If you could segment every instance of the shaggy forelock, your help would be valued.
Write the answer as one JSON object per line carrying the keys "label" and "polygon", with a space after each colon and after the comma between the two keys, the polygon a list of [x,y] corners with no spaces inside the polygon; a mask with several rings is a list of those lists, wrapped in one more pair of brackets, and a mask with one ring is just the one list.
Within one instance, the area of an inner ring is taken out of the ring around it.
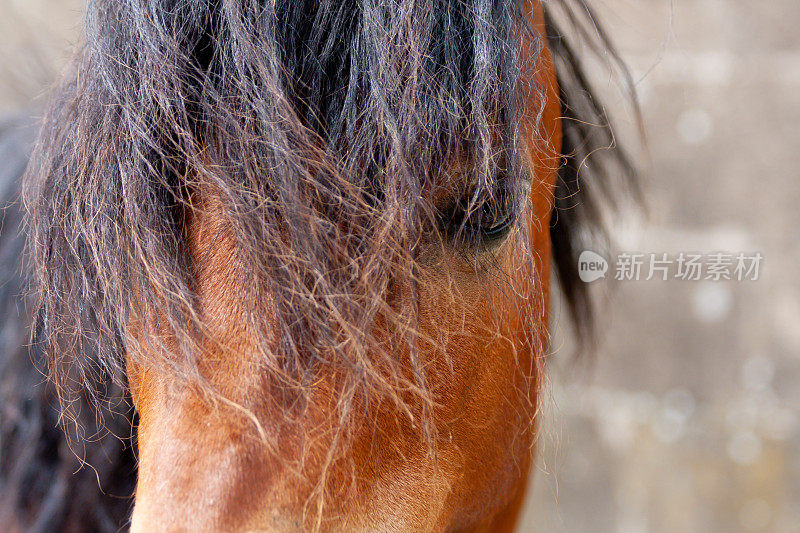
{"label": "shaggy forelock", "polygon": [[[353,377],[354,386],[396,397],[399,390],[412,390],[423,402],[430,401],[421,361],[412,355],[412,370],[406,373],[375,333],[378,320],[388,323],[395,341],[413,352],[420,341],[415,306],[394,306],[387,297],[391,290],[412,291],[418,275],[417,247],[436,227],[438,214],[432,200],[461,180],[469,195],[468,210],[494,200],[499,186],[511,191],[512,209],[522,210],[528,177],[519,155],[520,69],[519,37],[530,16],[514,1],[399,0],[163,1],[130,0],[89,4],[85,46],[46,117],[27,188],[32,249],[44,343],[52,355],[51,370],[64,388],[94,391],[110,377],[124,382],[125,353],[189,379],[200,378],[196,363],[205,332],[184,233],[187,217],[211,201],[218,206],[236,247],[231,263],[246,282],[240,288],[247,330],[255,335],[273,379],[302,392],[326,364]],[[270,307],[275,320],[259,320]],[[138,335],[129,335],[135,321]]]}

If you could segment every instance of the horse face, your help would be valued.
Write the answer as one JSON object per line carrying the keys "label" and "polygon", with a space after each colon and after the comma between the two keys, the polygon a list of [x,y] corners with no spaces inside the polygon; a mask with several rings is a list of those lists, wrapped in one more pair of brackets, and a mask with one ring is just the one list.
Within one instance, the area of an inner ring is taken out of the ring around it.
{"label": "horse face", "polygon": [[[274,386],[260,373],[259,360],[247,358],[256,342],[244,325],[238,287],[248,282],[235,267],[233,242],[224,216],[213,196],[199,193],[184,232],[196,278],[196,288],[206,327],[216,342],[202,353],[202,375],[225,399],[210,397],[197,387],[176,382],[167,372],[137,364],[133,353],[128,356],[128,378],[138,412],[139,476],[131,531],[178,530],[304,531],[308,529],[406,531],[466,529],[499,531],[512,529],[523,497],[535,433],[534,415],[543,354],[547,340],[550,257],[549,221],[560,150],[560,109],[555,74],[548,50],[537,56],[531,77],[520,84],[526,95],[523,154],[533,176],[526,216],[527,231],[514,231],[480,252],[477,261],[467,261],[459,251],[433,247],[422,259],[417,297],[421,336],[438,340],[420,351],[434,370],[428,373],[437,423],[434,436],[422,440],[414,413],[400,413],[394,402],[360,402],[356,396],[343,399],[337,375],[323,376],[314,384],[313,400],[302,406],[302,414],[287,422],[276,407]],[[342,422],[333,416],[342,401],[352,401],[363,422],[341,434]],[[538,2],[531,6],[535,28],[544,35],[544,11]],[[533,270],[524,266],[523,250],[533,250]],[[533,45],[520,37],[520,55],[532,53]],[[337,442],[347,442],[339,456],[329,455]],[[493,284],[490,276],[508,278],[508,284]],[[269,324],[273,317],[267,308],[260,319]],[[397,347],[398,361],[410,355]],[[392,297],[402,301],[405,296],[400,288]],[[474,268],[485,260],[492,269]],[[538,334],[530,336],[532,322]]]}

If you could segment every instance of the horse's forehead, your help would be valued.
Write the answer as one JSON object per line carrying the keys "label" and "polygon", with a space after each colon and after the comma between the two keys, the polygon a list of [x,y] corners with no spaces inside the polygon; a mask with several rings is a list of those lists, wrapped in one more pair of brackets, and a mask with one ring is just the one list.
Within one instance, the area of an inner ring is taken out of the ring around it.
{"label": "horse's forehead", "polygon": [[[530,325],[514,307],[545,298],[526,298],[533,291],[545,292],[549,271],[547,217],[559,141],[557,88],[551,59],[544,43],[544,18],[541,3],[531,0],[526,6],[533,15],[531,25],[539,35],[521,32],[517,36],[520,62],[529,65],[518,85],[522,93],[521,149],[534,174],[532,217],[541,221],[531,224],[531,245],[536,251],[537,278],[510,292],[525,300],[522,304],[493,291],[484,278],[464,276],[468,281],[454,291],[445,283],[422,286],[420,324],[431,339],[447,333],[449,345],[436,347],[443,352],[441,373],[425,369],[429,387],[439,390],[444,401],[436,408],[448,412],[448,420],[464,417],[469,427],[454,425],[447,432],[450,444],[442,445],[443,456],[458,457],[457,461],[490,464],[499,484],[517,482],[505,480],[509,464],[528,464],[528,447],[519,438],[535,400],[520,394],[512,411],[526,416],[505,416],[510,402],[506,388],[537,394],[529,379],[538,380],[537,369],[532,377],[518,372],[518,367],[535,368],[531,346],[544,345],[544,340],[528,338]],[[420,447],[419,428],[412,428],[421,413],[414,411],[410,422],[387,401],[381,403],[378,415],[366,414],[368,407],[358,406],[360,416],[370,418],[374,430],[362,432],[348,426],[353,435],[340,470],[327,471],[326,455],[336,444],[330,437],[343,429],[336,414],[345,398],[337,388],[333,370],[312,385],[319,393],[308,397],[305,414],[298,428],[287,430],[288,438],[307,447],[308,468],[323,470],[332,486],[347,485],[353,463],[359,476],[369,480],[375,507],[396,518],[397,508],[410,509],[422,499],[443,505],[452,495],[447,484],[457,481],[466,487],[481,477],[465,478],[462,472],[439,474]],[[229,400],[252,413],[257,425],[245,416],[240,417],[247,432],[263,422],[270,440],[280,450],[281,436],[270,433],[284,423],[263,383],[258,360],[248,361],[246,354],[259,354],[256,343],[263,339],[249,339],[237,316],[243,307],[237,287],[253,281],[240,278],[242,270],[232,261],[236,245],[231,234],[219,230],[226,226],[223,208],[212,201],[202,201],[187,233],[197,277],[201,312],[211,320],[206,324],[218,341],[219,350],[205,358],[214,383],[230,396]],[[237,458],[225,472],[216,467],[228,485],[224,487],[230,498],[249,490],[265,499],[268,509],[287,505],[310,487],[289,487],[291,461],[281,461],[258,453],[261,449],[245,439],[231,447],[229,440],[212,438],[215,430],[221,435],[226,424],[210,427],[205,410],[182,410],[181,432],[156,432],[154,418],[166,416],[140,404],[143,423],[141,430],[150,449],[142,450],[142,470],[157,480],[160,469],[171,469],[168,485],[188,498],[205,489],[202,467],[198,474],[177,471],[187,465],[164,463],[155,448],[172,445],[170,439],[179,441],[189,456],[196,447],[205,447],[196,463],[233,451]],[[137,520],[157,515],[161,505],[157,490],[151,485],[149,493],[139,492]],[[498,263],[508,270],[522,271],[518,262],[524,247],[521,242],[517,251],[500,253]],[[542,335],[546,334],[546,309],[531,315]],[[493,298],[509,305],[500,312],[505,320],[498,320],[488,302]],[[395,497],[392,483],[394,479],[408,489]],[[470,172],[450,172],[455,183]],[[493,427],[484,428],[487,415],[495,417]],[[375,442],[376,430],[391,446]],[[352,459],[362,460],[376,471],[368,471]],[[397,346],[391,356],[406,357]],[[291,508],[287,514],[290,524],[297,509]],[[476,369],[480,380],[462,369]],[[469,510],[473,502],[458,502]],[[365,517],[346,517],[357,523]],[[263,321],[275,310],[265,310]],[[241,505],[238,514],[249,512]]]}

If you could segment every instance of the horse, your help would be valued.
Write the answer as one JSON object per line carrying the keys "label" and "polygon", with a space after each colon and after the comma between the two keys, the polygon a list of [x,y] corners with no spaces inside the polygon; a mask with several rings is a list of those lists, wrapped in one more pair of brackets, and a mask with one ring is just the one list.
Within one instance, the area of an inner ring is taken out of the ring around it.
{"label": "horse", "polygon": [[85,39],[38,124],[25,116],[0,123],[4,217],[0,249],[3,356],[0,371],[0,517],[6,531],[267,531],[513,531],[533,464],[549,340],[551,274],[562,292],[578,337],[591,336],[592,302],[577,273],[577,254],[607,238],[603,217],[634,173],[625,152],[616,146],[609,120],[584,71],[576,43],[626,72],[586,0],[124,0],[95,0],[86,7]]}

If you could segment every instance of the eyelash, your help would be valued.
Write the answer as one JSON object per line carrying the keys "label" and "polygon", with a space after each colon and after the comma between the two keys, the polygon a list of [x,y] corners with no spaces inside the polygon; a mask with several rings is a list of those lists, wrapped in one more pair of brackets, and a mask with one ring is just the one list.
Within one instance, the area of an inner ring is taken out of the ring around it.
{"label": "eyelash", "polygon": [[507,193],[501,193],[493,200],[485,200],[478,206],[473,208],[471,213],[467,214],[465,205],[468,205],[470,196],[465,197],[443,213],[440,217],[442,228],[449,238],[459,244],[475,247],[480,246],[491,246],[507,235],[516,222],[517,217],[507,200]]}

